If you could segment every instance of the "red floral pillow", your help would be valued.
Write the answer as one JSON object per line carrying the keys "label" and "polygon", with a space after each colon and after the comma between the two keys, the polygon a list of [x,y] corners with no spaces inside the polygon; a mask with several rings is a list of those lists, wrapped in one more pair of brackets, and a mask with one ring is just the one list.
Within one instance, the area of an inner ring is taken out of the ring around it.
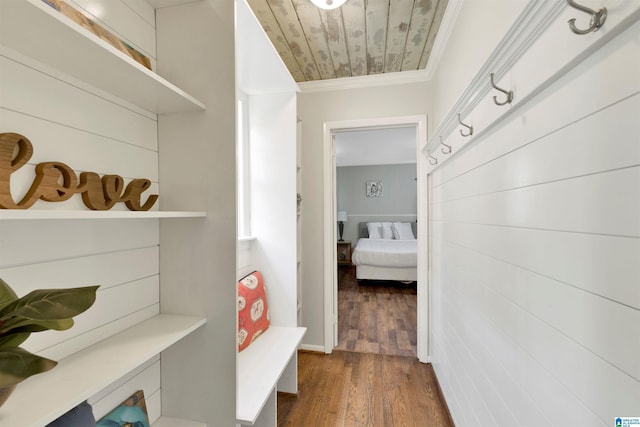
{"label": "red floral pillow", "polygon": [[261,335],[270,325],[268,305],[262,273],[255,271],[241,279],[238,283],[238,333],[237,337],[238,347],[238,351],[242,351]]}

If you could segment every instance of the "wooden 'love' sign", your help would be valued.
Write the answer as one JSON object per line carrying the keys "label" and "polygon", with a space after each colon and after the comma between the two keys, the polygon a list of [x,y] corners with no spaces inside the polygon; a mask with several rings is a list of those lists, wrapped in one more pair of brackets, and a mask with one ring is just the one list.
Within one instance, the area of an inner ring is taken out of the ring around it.
{"label": "wooden 'love' sign", "polygon": [[75,194],[81,193],[84,204],[92,210],[110,210],[117,202],[123,202],[132,211],[145,211],[150,209],[158,199],[158,195],[150,195],[145,203],[141,202],[142,193],[152,185],[149,179],[135,179],[125,186],[124,179],[118,175],[105,175],[101,178],[96,172],[81,172],[78,178],[72,168],[61,162],[45,162],[37,164],[35,171],[36,176],[30,188],[22,200],[16,203],[11,195],[10,184],[11,174],[26,164],[32,156],[33,152],[32,144],[25,136],[15,133],[0,133],[0,209],[29,209],[39,199],[51,202],[59,202],[67,200]]}

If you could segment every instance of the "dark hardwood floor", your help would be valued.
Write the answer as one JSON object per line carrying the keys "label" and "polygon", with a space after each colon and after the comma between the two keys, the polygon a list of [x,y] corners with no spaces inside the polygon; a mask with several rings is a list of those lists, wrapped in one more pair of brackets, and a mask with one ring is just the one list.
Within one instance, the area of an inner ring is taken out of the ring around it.
{"label": "dark hardwood floor", "polygon": [[358,285],[355,275],[355,267],[339,267],[338,272],[338,345],[335,349],[358,352],[416,357],[417,320],[416,297],[416,285],[397,282],[387,282],[365,281]]}
{"label": "dark hardwood floor", "polygon": [[330,355],[302,351],[298,353],[299,395],[278,394],[278,426],[305,427],[367,426],[374,427],[453,427],[446,405],[441,399],[432,365],[420,363],[416,356],[416,286],[396,283],[356,283],[354,267],[338,269],[339,345]]}

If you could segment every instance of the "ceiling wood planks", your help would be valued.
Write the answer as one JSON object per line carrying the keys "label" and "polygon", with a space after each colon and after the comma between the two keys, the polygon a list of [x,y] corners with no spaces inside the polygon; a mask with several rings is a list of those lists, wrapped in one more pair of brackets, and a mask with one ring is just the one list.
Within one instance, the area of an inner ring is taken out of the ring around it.
{"label": "ceiling wood planks", "polygon": [[428,39],[433,20],[435,15],[437,0],[416,0],[414,4],[407,41],[405,48],[404,56],[402,66],[403,71],[415,70],[419,69],[423,52]]}
{"label": "ceiling wood planks", "polygon": [[345,33],[350,63],[351,76],[360,76],[368,74],[366,48],[365,15],[365,0],[350,0],[341,7],[346,34]]}
{"label": "ceiling wood planks", "polygon": [[309,46],[313,54],[321,79],[330,79],[335,78],[335,73],[327,41],[326,32],[320,16],[320,9],[313,4],[308,0],[293,0],[292,2],[297,13],[299,22],[305,24],[305,36]]}
{"label": "ceiling wood planks", "polygon": [[378,74],[384,71],[385,48],[387,36],[387,26],[389,7],[389,0],[365,0],[366,8],[365,12],[366,22],[365,28],[367,44],[367,56],[368,74]]}
{"label": "ceiling wood planks", "polygon": [[249,4],[294,78],[298,82],[423,69],[426,65],[447,4],[449,0],[348,0],[342,7],[332,10],[319,9],[308,0],[248,0]]}
{"label": "ceiling wood planks", "polygon": [[419,67],[421,69],[425,68],[431,53],[436,36],[444,15],[448,1],[449,0],[439,0],[436,8],[436,12],[434,17],[432,23],[430,30],[429,35],[425,44],[425,48],[423,52]]}
{"label": "ceiling wood planks", "polygon": [[411,18],[414,7],[414,0],[395,0],[390,3],[388,18],[387,38],[386,43],[385,60],[385,64],[384,72],[396,72],[401,71],[407,37],[410,26]]}
{"label": "ceiling wood planks", "polygon": [[333,64],[335,73],[335,77],[350,77],[351,73],[349,59],[345,37],[341,8],[330,10],[323,10],[320,12],[326,33],[327,37],[327,41]]}

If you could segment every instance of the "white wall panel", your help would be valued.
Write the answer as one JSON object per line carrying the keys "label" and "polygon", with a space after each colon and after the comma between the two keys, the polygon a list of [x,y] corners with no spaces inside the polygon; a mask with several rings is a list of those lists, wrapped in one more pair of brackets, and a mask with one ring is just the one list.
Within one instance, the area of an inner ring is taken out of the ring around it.
{"label": "white wall panel", "polygon": [[[120,141],[157,151],[157,125],[156,121],[87,92],[34,69],[23,65],[6,56],[0,56],[0,99],[4,108],[30,115],[66,126],[108,137]],[[52,140],[56,135],[51,135]]]}
{"label": "white wall panel", "polygon": [[448,241],[470,248],[489,256],[593,293],[640,309],[640,289],[635,285],[640,282],[640,266],[637,261],[640,250],[640,240],[627,238],[575,233],[458,223],[459,224],[445,223],[444,228]]}
{"label": "white wall panel", "polygon": [[626,169],[575,178],[455,200],[433,205],[432,219],[437,220],[445,218],[449,221],[516,227],[640,237],[640,198],[628,197],[637,190],[637,184],[640,180],[640,166]]}
{"label": "white wall panel", "polygon": [[[155,32],[155,25],[148,22],[150,14],[153,17],[153,8],[149,4],[143,9],[144,3],[140,1],[135,2],[135,9],[129,6],[126,1],[118,0],[68,0],[68,3],[95,21],[99,23],[107,30],[120,39],[128,43],[147,56],[156,59]],[[138,14],[139,10],[143,15]]]}
{"label": "white wall panel", "polygon": [[74,318],[75,326],[65,331],[46,331],[32,335],[24,346],[31,351],[38,351],[59,344],[65,340],[90,331],[100,326],[151,306],[159,304],[159,276],[155,275],[118,286],[98,290],[95,303],[90,309]]}
{"label": "white wall panel", "polygon": [[161,401],[155,396],[159,395],[160,385],[160,371],[161,367],[160,356],[156,356],[132,372],[99,393],[91,397],[88,401],[92,406],[94,415],[97,421],[103,417],[114,408],[138,390],[143,390],[149,418],[151,423],[159,417],[161,408]]}
{"label": "white wall panel", "polygon": [[[158,246],[151,247],[136,249],[71,258],[58,261],[46,262],[4,268],[0,268],[0,277],[10,284],[20,286],[21,291],[26,293],[39,288],[59,288],[83,286],[98,284],[104,289],[137,279],[159,274]],[[66,275],[60,276],[56,273],[60,271],[65,271]]]}
{"label": "white wall panel", "polygon": [[10,267],[83,256],[121,250],[157,246],[160,242],[157,234],[158,226],[158,220],[154,219],[134,220],[82,220],[0,221],[0,268]]}
{"label": "white wall panel", "polygon": [[154,182],[158,182],[158,154],[155,150],[116,140],[90,132],[71,127],[59,125],[44,118],[36,118],[31,115],[16,112],[0,107],[0,132],[10,132],[22,134],[30,140],[34,147],[34,152],[29,164],[33,165],[46,161],[61,161],[77,171],[88,171],[95,172],[101,175],[108,174],[117,174],[126,178],[146,178]]}
{"label": "white wall panel", "polygon": [[[640,286],[640,135],[636,126],[640,105],[640,24],[636,23],[581,63],[523,104],[516,106],[489,131],[479,134],[477,139],[430,174],[430,267],[432,288],[433,362],[456,425],[573,425],[610,426],[615,416],[638,412],[640,399]],[[549,65],[541,60],[541,47],[536,44],[510,72],[514,91],[526,86],[527,77]],[[548,49],[559,40],[553,32],[566,31],[566,20],[559,20],[540,41]],[[558,47],[565,56],[577,40]],[[489,117],[485,111],[475,111],[477,117]],[[477,108],[491,108],[481,103]]]}
{"label": "white wall panel", "polygon": [[[136,13],[150,25],[155,29],[155,8],[151,3],[146,0],[123,0],[123,3]],[[155,31],[154,36],[155,38]]]}
{"label": "white wall panel", "polygon": [[[583,120],[564,127],[527,145],[521,145],[523,120],[517,117],[508,120],[491,134],[491,144],[512,144],[507,155],[495,157],[491,162],[478,167],[476,163],[468,170],[462,171],[446,184],[447,198],[442,197],[444,187],[440,185],[434,187],[430,196],[434,204],[439,202],[544,183],[561,179],[628,167],[640,164],[640,147],[636,139],[630,136],[637,132],[636,119],[640,106],[640,94],[636,94],[589,116]],[[465,155],[471,162],[476,158],[477,149],[472,148],[473,154]],[[571,162],[567,162],[566,158],[571,158]],[[539,109],[544,110],[544,104]],[[615,142],[615,149],[611,148]]]}

